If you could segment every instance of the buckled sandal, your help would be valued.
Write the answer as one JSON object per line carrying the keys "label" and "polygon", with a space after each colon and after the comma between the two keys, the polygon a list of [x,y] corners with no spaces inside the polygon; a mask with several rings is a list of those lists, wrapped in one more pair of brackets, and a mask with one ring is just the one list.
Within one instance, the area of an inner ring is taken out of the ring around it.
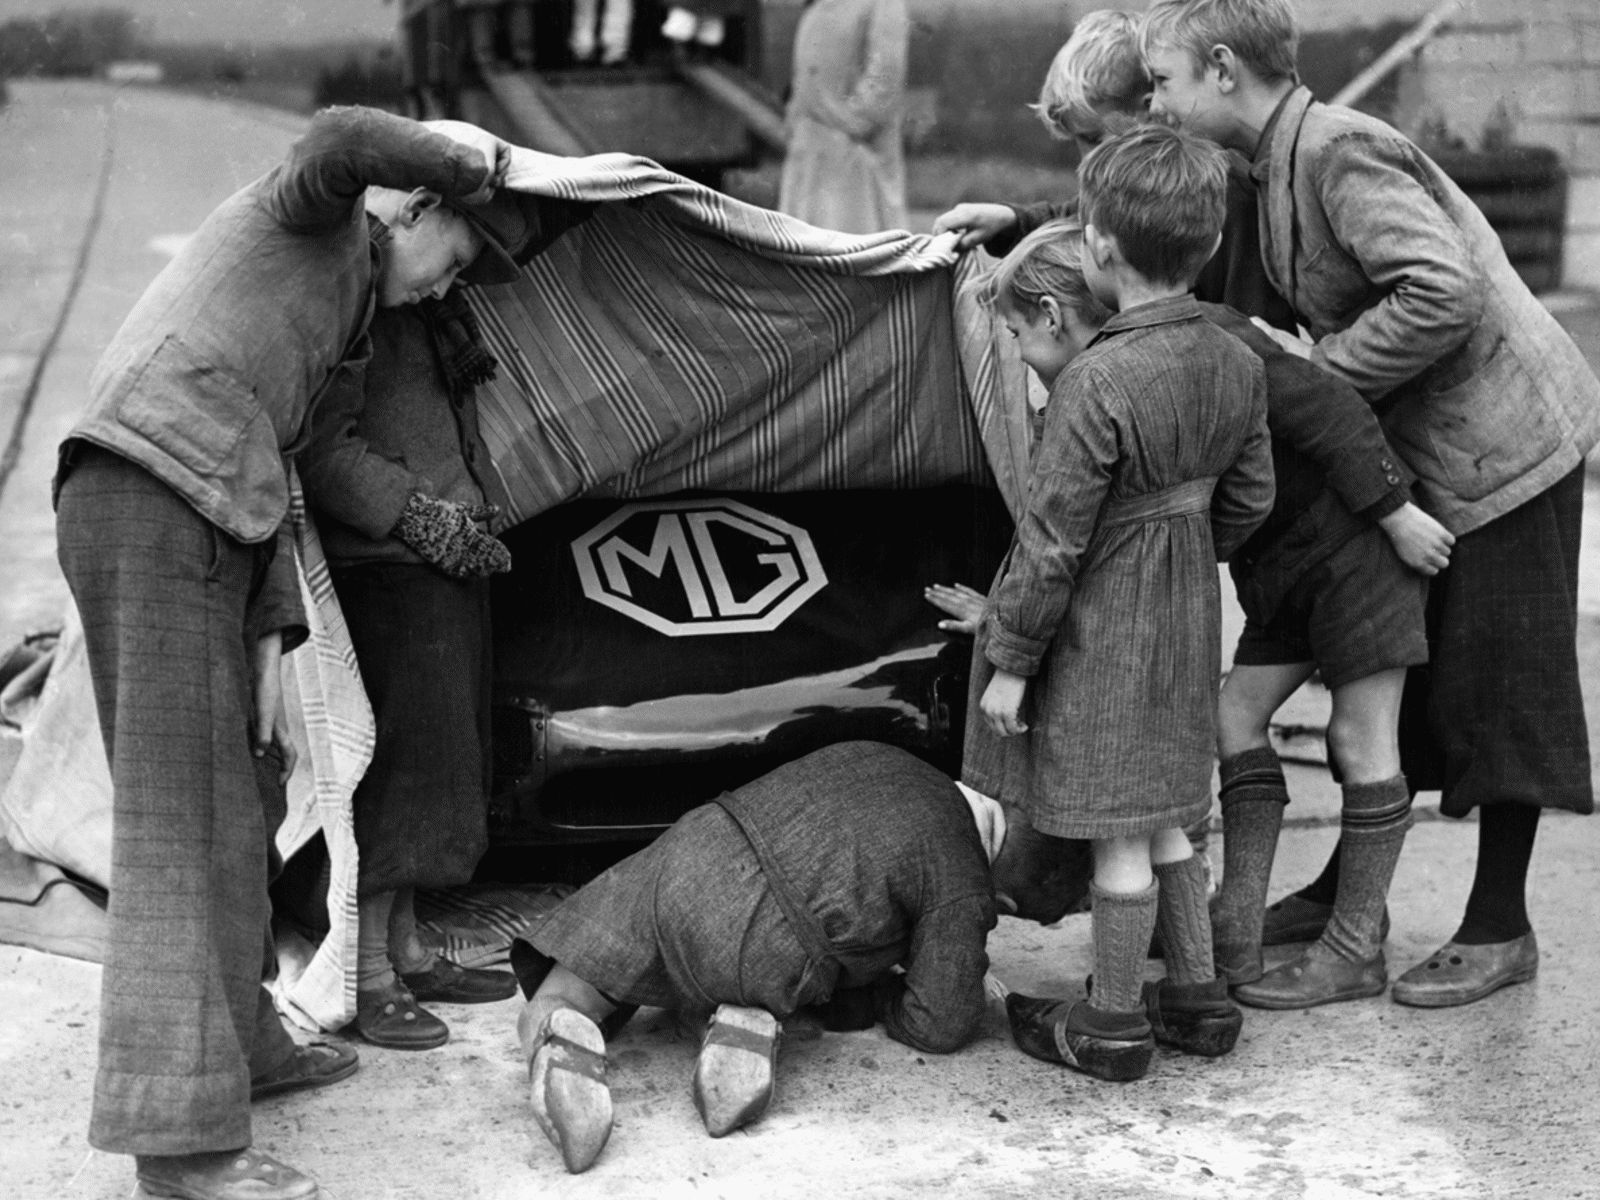
{"label": "buckled sandal", "polygon": [[575,1174],[588,1170],[607,1143],[613,1123],[613,1108],[607,1080],[607,1062],[600,1028],[584,1014],[565,1006],[551,1012],[545,1023],[542,1040],[535,1049],[530,1064],[530,1102],[534,1118],[545,1136],[561,1153],[567,1171]]}
{"label": "buckled sandal", "polygon": [[1538,971],[1539,953],[1535,934],[1531,931],[1509,942],[1479,945],[1464,945],[1448,942],[1427,959],[1408,970],[1396,980],[1391,990],[1391,998],[1401,1004],[1419,1007],[1448,1007],[1472,1003],[1506,986],[1532,980]]}
{"label": "buckled sandal", "polygon": [[141,1156],[136,1159],[136,1179],[145,1196],[178,1200],[308,1200],[319,1192],[317,1181],[262,1151],[249,1147],[238,1151],[169,1156]]}
{"label": "buckled sandal", "polygon": [[775,1090],[775,1066],[783,1027],[771,1013],[761,1008],[723,1004],[712,1015],[696,1065],[692,1083],[693,1101],[711,1138],[722,1137],[760,1118],[769,1106]]}
{"label": "buckled sandal", "polygon": [[341,1081],[355,1072],[359,1065],[359,1056],[354,1049],[319,1041],[297,1046],[294,1053],[276,1068],[252,1079],[250,1097],[252,1101],[296,1091],[318,1088]]}
{"label": "buckled sandal", "polygon": [[449,1027],[436,1016],[419,1007],[414,997],[397,983],[385,992],[358,993],[356,1027],[363,1040],[380,1047],[404,1050],[428,1050],[444,1045],[449,1039]]}

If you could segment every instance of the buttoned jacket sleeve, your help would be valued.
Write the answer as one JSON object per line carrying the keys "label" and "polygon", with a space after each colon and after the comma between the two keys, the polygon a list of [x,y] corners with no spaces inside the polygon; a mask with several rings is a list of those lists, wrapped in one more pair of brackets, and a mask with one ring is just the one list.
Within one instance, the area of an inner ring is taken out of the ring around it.
{"label": "buttoned jacket sleeve", "polygon": [[1256,413],[1239,454],[1219,478],[1213,492],[1210,514],[1212,537],[1218,562],[1228,559],[1270,515],[1275,495],[1275,482],[1271,450],[1271,438],[1267,423],[1266,378],[1264,368],[1258,363],[1253,371],[1251,404]]}
{"label": "buttoned jacket sleeve", "polygon": [[996,923],[992,898],[975,895],[947,902],[921,916],[914,927],[905,975],[888,975],[875,986],[875,1011],[890,1038],[927,1053],[950,1053],[970,1042],[980,1026],[986,1006],[984,978],[987,971],[986,936]]}
{"label": "buttoned jacket sleeve", "polygon": [[1337,246],[1305,247],[1309,256],[1296,289],[1301,297],[1317,288],[1316,263],[1319,254],[1342,252],[1352,258],[1381,298],[1344,329],[1322,335],[1313,351],[1311,360],[1352,385],[1371,401],[1380,398],[1465,342],[1481,320],[1487,284],[1460,232],[1433,198],[1412,148],[1401,139],[1348,131],[1316,154],[1296,156],[1299,169],[1307,170]]}
{"label": "buttoned jacket sleeve", "polygon": [[309,130],[271,176],[261,202],[282,226],[296,232],[315,232],[345,221],[370,185],[409,191],[421,187],[451,198],[473,195],[488,179],[492,168],[481,152],[408,119],[367,107],[327,108],[316,115]]}
{"label": "buttoned jacket sleeve", "polygon": [[1207,319],[1247,344],[1263,363],[1267,389],[1267,422],[1271,435],[1288,443],[1323,471],[1326,482],[1351,511],[1377,521],[1409,500],[1409,484],[1415,477],[1392,450],[1370,405],[1347,383],[1310,362],[1288,352],[1236,310],[1218,305],[1201,305]]}
{"label": "buttoned jacket sleeve", "polygon": [[995,667],[1020,676],[1034,676],[1070,602],[1082,558],[1092,538],[1121,453],[1119,431],[1105,399],[1116,393],[1116,384],[1102,368],[1079,360],[1066,368],[1053,391],[1046,413],[1045,431],[1034,461],[1028,505],[1019,523],[1007,570],[990,606],[987,657]]}

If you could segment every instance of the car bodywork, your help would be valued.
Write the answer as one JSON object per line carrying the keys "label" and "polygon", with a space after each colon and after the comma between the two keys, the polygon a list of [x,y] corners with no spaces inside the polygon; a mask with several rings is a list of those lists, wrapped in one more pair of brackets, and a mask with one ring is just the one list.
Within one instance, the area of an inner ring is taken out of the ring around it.
{"label": "car bodywork", "polygon": [[971,641],[939,630],[940,613],[922,598],[925,585],[959,580],[986,586],[1009,545],[1011,522],[997,491],[988,488],[954,485],[918,490],[762,494],[687,493],[644,500],[586,500],[563,505],[504,534],[516,566],[494,584],[494,793],[490,834],[499,846],[649,838],[695,806],[824,744],[861,737],[901,746],[955,774],[959,767]]}

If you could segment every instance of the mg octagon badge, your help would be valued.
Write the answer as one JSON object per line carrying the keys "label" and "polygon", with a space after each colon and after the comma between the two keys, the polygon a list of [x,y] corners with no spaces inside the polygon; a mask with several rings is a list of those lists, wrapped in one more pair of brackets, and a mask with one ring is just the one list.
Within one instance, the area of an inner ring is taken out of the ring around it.
{"label": "mg octagon badge", "polygon": [[828,584],[809,533],[798,526],[732,499],[709,498],[628,503],[573,541],[572,548],[585,596],[669,637],[766,632],[774,630]]}

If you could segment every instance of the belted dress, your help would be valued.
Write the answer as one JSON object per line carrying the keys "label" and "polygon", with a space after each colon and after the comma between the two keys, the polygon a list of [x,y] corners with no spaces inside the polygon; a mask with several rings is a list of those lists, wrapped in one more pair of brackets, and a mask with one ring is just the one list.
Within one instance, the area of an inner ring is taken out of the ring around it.
{"label": "belted dress", "polygon": [[[962,777],[971,787],[1023,807],[1037,830],[1058,837],[1094,839],[1140,835],[1188,824],[1209,812],[1220,660],[1220,593],[1217,563],[1239,546],[1270,512],[1274,493],[1264,371],[1259,360],[1243,343],[1204,320],[1192,295],[1140,305],[1116,316],[1053,384],[1017,536],[991,590],[974,651]],[[1027,733],[1001,738],[985,724],[978,704],[996,668],[1031,678],[1023,713]]]}

